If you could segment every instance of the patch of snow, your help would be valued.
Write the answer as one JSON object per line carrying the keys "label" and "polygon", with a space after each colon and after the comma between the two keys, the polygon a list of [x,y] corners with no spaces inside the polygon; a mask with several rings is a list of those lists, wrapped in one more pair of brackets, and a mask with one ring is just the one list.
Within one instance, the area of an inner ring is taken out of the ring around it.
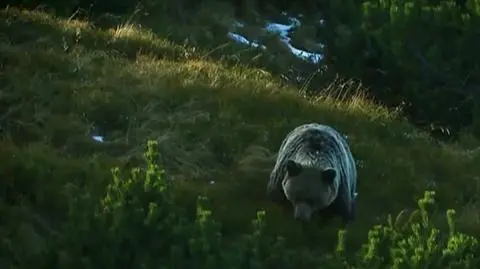
{"label": "patch of snow", "polygon": [[287,25],[276,23],[268,23],[265,28],[267,31],[279,34],[282,42],[284,42],[288,47],[294,55],[305,60],[310,61],[314,63],[318,63],[324,56],[318,53],[313,53],[298,49],[294,47],[290,44],[291,39],[288,36],[288,32],[294,27],[300,25],[300,21],[295,18],[290,18],[291,24]]}
{"label": "patch of snow", "polygon": [[238,21],[234,21],[233,26],[236,27],[241,28],[245,26],[244,23]]}
{"label": "patch of snow", "polygon": [[93,135],[92,138],[97,141],[100,142],[104,142],[104,137],[102,136]]}
{"label": "patch of snow", "polygon": [[292,52],[293,53],[298,57],[308,60],[314,63],[319,63],[323,58],[323,56],[322,55],[318,53],[314,53],[308,52],[298,49],[295,48],[288,43],[289,44],[287,44]]}
{"label": "patch of snow", "polygon": [[299,19],[294,17],[290,17],[289,20],[293,27],[294,26],[300,26],[301,24],[300,20]]}
{"label": "patch of snow", "polygon": [[294,27],[292,23],[292,25],[287,25],[276,23],[267,23],[267,24],[265,27],[266,30],[272,33],[279,34],[282,39],[283,40],[289,42],[290,40],[290,38],[288,36],[288,32]]}
{"label": "patch of snow", "polygon": [[[323,59],[323,55],[319,53],[315,53],[309,52],[295,48],[290,43],[291,39],[288,37],[288,33],[291,29],[300,25],[300,22],[297,18],[289,17],[290,25],[288,25],[277,23],[266,23],[265,30],[279,35],[282,42],[289,48],[292,53],[298,57],[313,63],[317,63]],[[245,37],[235,33],[232,32],[228,33],[228,37],[236,41],[236,42],[250,45],[254,47],[259,47],[260,45],[255,42],[251,42]],[[240,27],[244,27],[244,25],[238,21],[234,23],[234,26]],[[261,48],[265,50],[265,46],[262,45]],[[323,20],[320,22],[323,23]]]}
{"label": "patch of snow", "polygon": [[236,42],[246,44],[255,47],[259,47],[263,49],[266,49],[266,47],[262,45],[260,46],[258,43],[249,41],[248,39],[243,36],[242,35],[230,32],[229,34],[228,32],[228,37],[236,41]]}

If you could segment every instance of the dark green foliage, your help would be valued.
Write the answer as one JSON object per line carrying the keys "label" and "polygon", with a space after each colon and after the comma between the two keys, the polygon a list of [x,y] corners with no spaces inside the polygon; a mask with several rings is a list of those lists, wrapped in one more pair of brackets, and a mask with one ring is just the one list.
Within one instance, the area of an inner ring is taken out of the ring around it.
{"label": "dark green foliage", "polygon": [[[195,216],[188,215],[182,207],[174,203],[171,182],[165,177],[164,172],[156,163],[158,156],[158,144],[150,140],[145,155],[147,165],[145,169],[133,168],[129,177],[123,177],[118,168],[112,169],[112,181],[107,186],[105,194],[97,203],[87,192],[77,192],[71,200],[68,220],[61,232],[61,236],[56,238],[51,246],[46,260],[41,259],[36,262],[44,263],[45,268],[159,268],[233,268],[290,268],[294,264],[300,262],[299,258],[287,253],[283,238],[270,238],[264,236],[265,224],[265,211],[259,211],[253,223],[253,232],[246,235],[233,245],[229,245],[221,233],[221,227],[211,216],[206,197],[199,196]],[[19,265],[24,266],[26,261],[20,261]],[[307,264],[308,260],[301,263]]]}
{"label": "dark green foliage", "polygon": [[[480,247],[476,238],[457,232],[455,228],[453,209],[447,212],[449,232],[444,234],[429,221],[430,208],[434,203],[434,192],[425,191],[425,196],[418,201],[418,209],[408,216],[401,212],[394,221],[390,216],[387,225],[377,225],[370,230],[367,241],[357,252],[345,252],[346,230],[338,230],[338,242],[335,250],[324,253],[314,253],[289,247],[282,237],[269,235],[264,232],[272,225],[265,222],[265,211],[260,209],[252,223],[252,231],[240,237],[233,244],[223,236],[220,223],[214,220],[206,197],[198,196],[196,215],[190,215],[175,202],[172,183],[158,164],[158,142],[149,141],[145,155],[146,168],[132,168],[129,178],[122,176],[118,168],[112,169],[112,179],[106,188],[105,193],[98,201],[87,191],[71,192],[68,217],[61,229],[41,245],[37,245],[39,254],[23,253],[19,256],[19,249],[9,247],[5,243],[3,250],[10,250],[9,257],[2,262],[16,268],[99,268],[107,269],[120,268],[239,268],[279,268],[283,269],[298,268],[399,268],[478,268],[480,259],[476,254]],[[35,235],[26,228],[22,232],[32,240]]]}
{"label": "dark green foliage", "polygon": [[360,4],[356,1],[330,1],[327,9],[323,12],[326,22],[321,39],[325,40],[331,72],[338,72],[348,77],[358,77],[371,88],[371,92],[378,100],[391,106],[401,106],[412,121],[422,126],[442,127],[450,129],[454,133],[463,128],[471,125],[473,121],[473,104],[480,101],[478,85],[480,81],[478,65],[480,55],[477,48],[480,44],[478,33],[480,25],[479,1],[466,1],[465,6],[460,6],[454,1],[364,1]]}

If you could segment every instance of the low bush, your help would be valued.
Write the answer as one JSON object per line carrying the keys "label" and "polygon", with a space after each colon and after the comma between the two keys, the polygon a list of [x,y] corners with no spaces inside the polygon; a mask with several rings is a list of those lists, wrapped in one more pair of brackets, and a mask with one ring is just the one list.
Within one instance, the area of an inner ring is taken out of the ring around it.
{"label": "low bush", "polygon": [[195,215],[189,214],[187,210],[174,202],[175,192],[171,190],[175,182],[168,179],[158,162],[158,143],[149,140],[145,154],[146,168],[132,168],[129,176],[123,176],[118,167],[112,169],[112,179],[102,197],[98,202],[85,192],[74,194],[70,203],[68,220],[59,233],[39,255],[17,260],[15,268],[29,268],[36,266],[42,268],[192,268],[283,268],[445,268],[478,268],[480,261],[478,239],[455,230],[455,210],[448,210],[446,214],[449,229],[443,232],[429,221],[429,215],[435,203],[433,191],[426,191],[423,198],[418,200],[418,209],[409,214],[403,211],[394,219],[391,215],[387,223],[374,226],[369,232],[365,242],[360,249],[346,251],[347,230],[339,229],[337,247],[328,253],[315,253],[290,247],[284,238],[266,235],[265,231],[271,226],[265,220],[266,210],[259,210],[252,224],[250,232],[233,241],[223,236],[221,223],[213,219],[207,197],[199,196]]}

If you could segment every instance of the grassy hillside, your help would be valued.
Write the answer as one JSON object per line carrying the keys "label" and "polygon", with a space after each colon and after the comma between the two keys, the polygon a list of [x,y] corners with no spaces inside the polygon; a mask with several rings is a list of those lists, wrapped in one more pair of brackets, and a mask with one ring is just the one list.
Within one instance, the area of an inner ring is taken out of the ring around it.
{"label": "grassy hillside", "polygon": [[[293,221],[293,210],[270,203],[265,196],[266,183],[281,141],[289,130],[300,124],[314,121],[331,125],[347,134],[359,171],[358,219],[347,231],[347,252],[353,257],[363,244],[369,244],[368,232],[374,225],[386,223],[388,214],[397,215],[402,209],[413,210],[426,190],[435,190],[436,206],[431,213],[431,219],[445,236],[449,234],[445,213],[448,208],[456,209],[456,229],[476,237],[480,236],[480,152],[467,151],[463,145],[478,146],[478,142],[463,140],[462,145],[438,145],[395,114],[365,99],[356,84],[348,81],[330,85],[332,92],[339,88],[359,92],[354,98],[343,100],[330,96],[306,97],[263,70],[211,59],[200,48],[186,47],[174,43],[151,31],[127,24],[97,29],[87,21],[61,19],[45,13],[7,9],[0,11],[0,210],[1,268],[21,268],[41,265],[50,268],[71,268],[62,263],[81,267],[89,251],[81,249],[106,243],[97,222],[80,223],[79,219],[92,221],[95,206],[105,194],[106,186],[111,183],[111,168],[117,166],[128,176],[130,167],[146,165],[143,158],[147,140],[158,140],[159,163],[166,171],[165,179],[174,179],[171,200],[193,218],[198,193],[208,197],[213,219],[222,224],[222,245],[235,246],[251,229],[258,210],[266,210],[265,238],[284,237],[286,246],[281,248],[295,257],[318,257],[334,251],[337,238],[338,222],[321,225],[318,221],[302,226]],[[106,255],[102,267],[91,256],[89,268],[117,266],[106,256],[117,253],[112,259],[123,259],[123,246],[116,235],[109,243],[109,252],[98,251],[97,256]],[[157,258],[169,256],[158,249],[149,249],[144,241],[139,240],[132,248]],[[74,206],[77,198],[92,206],[79,209]],[[141,229],[142,224],[137,224],[122,235]],[[92,140],[92,135],[103,135],[104,142]],[[406,238],[414,233],[408,229],[401,234]],[[267,244],[262,251],[273,255]],[[137,190],[129,194],[142,195],[143,191]],[[158,207],[176,208],[167,203]],[[135,264],[135,268],[141,268],[140,262],[143,256]],[[168,240],[156,237],[154,241]],[[376,268],[371,264],[364,268]]]}

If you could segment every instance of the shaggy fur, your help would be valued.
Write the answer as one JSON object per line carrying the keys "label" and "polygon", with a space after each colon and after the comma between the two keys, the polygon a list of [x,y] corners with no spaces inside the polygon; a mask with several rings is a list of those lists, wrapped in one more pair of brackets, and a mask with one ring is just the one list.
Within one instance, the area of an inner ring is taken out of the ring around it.
{"label": "shaggy fur", "polygon": [[357,173],[354,159],[352,155],[345,137],[332,127],[315,123],[311,123],[299,126],[290,132],[283,141],[279,150],[276,163],[271,173],[267,188],[267,194],[272,200],[279,202],[286,199],[294,206],[294,215],[296,219],[308,221],[314,212],[323,211],[332,215],[339,215],[346,224],[354,219],[355,215],[356,185]]}

